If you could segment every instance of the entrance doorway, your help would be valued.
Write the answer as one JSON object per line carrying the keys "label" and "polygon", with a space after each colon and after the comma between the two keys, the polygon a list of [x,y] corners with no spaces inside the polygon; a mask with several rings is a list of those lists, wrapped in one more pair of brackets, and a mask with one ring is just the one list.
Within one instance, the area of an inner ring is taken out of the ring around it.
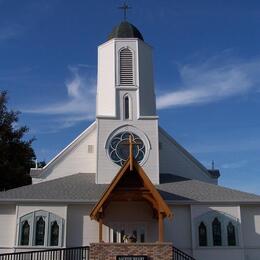
{"label": "entrance doorway", "polygon": [[132,237],[136,238],[136,242],[141,243],[146,242],[147,240],[147,228],[145,223],[143,223],[137,222],[139,223],[113,223],[109,229],[109,242],[114,243],[124,243],[127,237]]}

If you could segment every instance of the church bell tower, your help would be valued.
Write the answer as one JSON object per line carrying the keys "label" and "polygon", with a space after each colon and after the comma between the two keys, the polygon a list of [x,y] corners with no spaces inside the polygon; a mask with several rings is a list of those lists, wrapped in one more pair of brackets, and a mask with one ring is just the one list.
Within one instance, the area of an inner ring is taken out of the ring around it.
{"label": "church bell tower", "polygon": [[98,70],[96,119],[97,123],[97,168],[96,183],[110,183],[120,168],[128,158],[129,149],[126,142],[131,134],[134,143],[134,154],[135,158],[144,169],[152,182],[155,184],[159,184],[158,123],[158,119],[156,111],[153,74],[152,49],[144,40],[142,35],[136,27],[128,22],[124,21],[114,28],[108,38],[108,41],[98,47]]}

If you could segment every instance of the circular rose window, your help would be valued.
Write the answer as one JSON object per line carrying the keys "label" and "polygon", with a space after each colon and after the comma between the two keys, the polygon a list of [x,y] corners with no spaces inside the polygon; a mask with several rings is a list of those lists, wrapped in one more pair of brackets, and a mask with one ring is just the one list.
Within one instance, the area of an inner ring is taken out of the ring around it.
{"label": "circular rose window", "polygon": [[145,153],[145,146],[141,138],[135,134],[131,132],[121,132],[113,137],[109,145],[108,151],[110,157],[113,162],[121,166],[123,165],[125,161],[129,158],[129,136],[131,135],[132,140],[133,144],[133,152],[135,160],[139,162],[139,163],[144,159]]}

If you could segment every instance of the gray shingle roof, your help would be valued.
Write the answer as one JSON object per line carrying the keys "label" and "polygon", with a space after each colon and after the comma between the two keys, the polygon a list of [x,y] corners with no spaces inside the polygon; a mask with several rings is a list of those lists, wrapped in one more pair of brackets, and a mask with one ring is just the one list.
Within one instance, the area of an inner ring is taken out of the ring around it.
{"label": "gray shingle roof", "polygon": [[176,200],[198,202],[240,202],[238,203],[248,202],[250,203],[255,202],[260,203],[260,196],[254,194],[243,192],[236,190],[200,181],[196,180],[191,180],[178,177],[175,181],[162,183],[156,187],[164,198],[164,199],[168,201],[174,201]]}
{"label": "gray shingle roof", "polygon": [[39,201],[66,201],[71,202],[75,201],[84,202],[96,202],[101,196],[107,186],[108,185],[95,184],[95,174],[80,173],[73,175],[48,181],[26,186],[21,187],[6,191],[7,192],[0,192],[0,201],[13,201],[11,200],[20,201],[30,201],[34,200]]}
{"label": "gray shingle roof", "polygon": [[[61,202],[97,202],[108,185],[102,184],[95,184],[95,174],[81,173],[69,176],[36,184],[21,187],[4,192],[0,192],[0,202],[18,202],[33,201],[42,202],[46,201]],[[195,180],[190,180],[180,177],[168,174],[161,174],[161,184],[156,186],[164,199],[170,202],[176,202],[180,203],[184,202],[193,203],[231,202],[248,203],[260,203],[260,196],[231,189]]]}

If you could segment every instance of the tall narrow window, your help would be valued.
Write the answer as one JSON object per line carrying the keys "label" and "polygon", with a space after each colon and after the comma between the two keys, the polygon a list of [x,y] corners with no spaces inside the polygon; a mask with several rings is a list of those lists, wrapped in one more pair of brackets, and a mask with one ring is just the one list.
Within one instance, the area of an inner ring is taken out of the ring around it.
{"label": "tall narrow window", "polygon": [[212,227],[213,241],[213,245],[216,246],[220,246],[222,245],[221,230],[221,224],[219,220],[217,219],[219,218],[215,218],[213,222],[212,223]]}
{"label": "tall narrow window", "polygon": [[145,230],[143,229],[141,229],[140,234],[140,241],[141,243],[145,242]]}
{"label": "tall narrow window", "polygon": [[137,241],[138,237],[137,236],[137,231],[135,229],[132,234],[133,238],[133,239]]}
{"label": "tall narrow window", "polygon": [[120,235],[120,240],[122,244],[124,242],[125,230],[121,230]]}
{"label": "tall narrow window", "polygon": [[115,230],[113,230],[113,243],[117,243],[117,231]]}
{"label": "tall narrow window", "polygon": [[124,101],[124,119],[128,119],[131,117],[129,116],[130,110],[130,106],[129,97],[127,96],[125,96]]}
{"label": "tall narrow window", "polygon": [[45,222],[43,218],[44,217],[41,217],[37,220],[36,225],[36,234],[35,245],[44,245],[45,229]]}
{"label": "tall narrow window", "polygon": [[21,245],[29,245],[30,230],[30,226],[27,220],[22,224],[21,233]]}
{"label": "tall narrow window", "polygon": [[51,223],[51,240],[50,245],[53,246],[58,246],[59,240],[59,224],[58,226],[57,221],[55,221]]}
{"label": "tall narrow window", "polygon": [[133,69],[133,55],[132,51],[128,48],[124,48],[124,49],[120,51],[119,57],[120,61],[120,85],[133,85],[134,83],[134,79],[133,81],[134,76]]}
{"label": "tall narrow window", "polygon": [[204,223],[202,221],[199,226],[199,246],[207,246],[207,229]]}
{"label": "tall narrow window", "polygon": [[235,229],[234,225],[230,222],[229,223],[227,226],[227,235],[228,245],[231,246],[236,246],[236,242]]}

